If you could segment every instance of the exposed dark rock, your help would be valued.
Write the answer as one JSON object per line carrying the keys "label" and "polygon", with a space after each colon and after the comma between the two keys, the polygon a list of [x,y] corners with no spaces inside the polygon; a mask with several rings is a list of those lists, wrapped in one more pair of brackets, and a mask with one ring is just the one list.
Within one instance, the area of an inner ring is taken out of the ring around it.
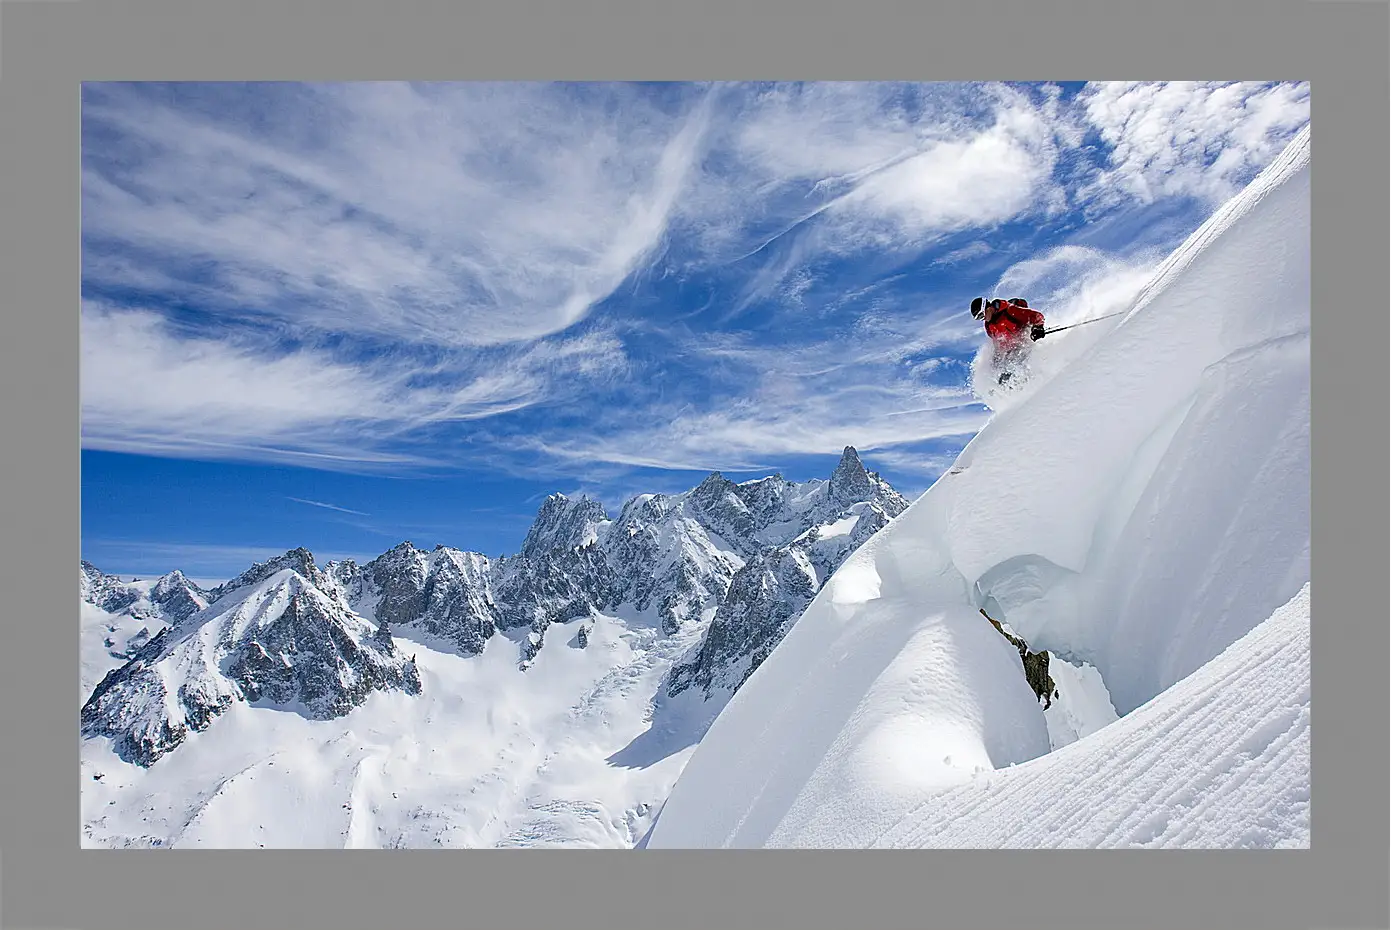
{"label": "exposed dark rock", "polygon": [[182,622],[208,605],[208,594],[188,579],[180,572],[176,570],[161,577],[152,588],[150,596],[152,602],[159,607],[161,618],[174,625]]}
{"label": "exposed dark rock", "polygon": [[[735,574],[695,657],[674,667],[668,679],[667,694],[674,697],[694,685],[703,690],[707,699],[718,689],[733,694],[768,657],[839,565],[868,538],[888,524],[891,517],[877,503],[860,501],[841,513],[822,514],[823,523],[812,527],[785,546],[769,549],[752,558]],[[855,521],[849,531],[826,536],[822,527],[848,519]]]}
{"label": "exposed dark rock", "polygon": [[145,586],[123,582],[118,578],[103,573],[88,561],[81,562],[81,598],[109,613],[126,613],[138,620],[150,621],[153,626],[160,621],[172,627],[207,606],[210,595],[176,570],[161,577],[146,590]]}
{"label": "exposed dark rock", "polygon": [[[422,688],[417,668],[370,626],[294,569],[272,585],[254,587],[285,568],[241,576],[246,579],[213,607],[194,616],[192,627],[162,630],[126,664],[106,674],[84,705],[80,716],[83,736],[108,736],[121,757],[143,766],[151,765],[240,700],[261,701],[289,708],[316,720],[339,716],[361,704],[372,691],[396,689],[415,694]],[[265,564],[303,564],[298,556]]]}
{"label": "exposed dark rock", "polygon": [[424,556],[407,540],[363,566],[363,575],[374,587],[378,595],[374,608],[374,616],[380,622],[401,625],[412,623],[423,613],[426,602],[426,568]]}
{"label": "exposed dark rock", "polygon": [[586,545],[596,538],[599,527],[609,520],[600,502],[584,498],[574,501],[561,494],[553,494],[546,499],[539,511],[522,545],[520,556],[532,560],[540,559],[557,550],[567,550]]}
{"label": "exposed dark rock", "polygon": [[301,547],[290,550],[279,556],[262,563],[257,563],[237,577],[210,592],[210,601],[214,603],[242,589],[256,585],[282,571],[289,570],[295,572],[312,585],[322,590],[330,588],[332,583],[317,567],[309,550]]}
{"label": "exposed dark rock", "polygon": [[720,685],[736,691],[766,658],[815,595],[819,587],[814,569],[802,548],[786,547],[752,559],[737,573],[694,659],[674,668],[670,674],[667,693],[673,697],[692,686],[700,686],[707,694]]}
{"label": "exposed dark rock", "polygon": [[278,620],[261,630],[255,637],[237,644],[226,664],[228,677],[238,684],[247,700],[301,705],[305,714],[314,719],[329,719],[340,716],[363,702],[375,690],[401,690],[415,695],[422,687],[416,669],[376,635],[350,634],[343,616],[323,597],[297,591]]}
{"label": "exposed dark rock", "polygon": [[1051,707],[1051,700],[1057,694],[1055,684],[1048,672],[1049,664],[1049,655],[1048,651],[1031,652],[1024,640],[1005,631],[1001,624],[981,609],[980,612],[1019,652],[1028,684],[1047,709]]}

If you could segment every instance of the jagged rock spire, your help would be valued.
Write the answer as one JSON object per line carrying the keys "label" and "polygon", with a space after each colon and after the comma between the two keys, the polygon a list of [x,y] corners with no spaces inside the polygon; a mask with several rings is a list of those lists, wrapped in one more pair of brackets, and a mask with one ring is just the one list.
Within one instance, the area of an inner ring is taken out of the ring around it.
{"label": "jagged rock spire", "polygon": [[854,447],[847,445],[830,479],[831,491],[837,502],[846,504],[856,501],[872,498],[875,489],[867,471]]}
{"label": "jagged rock spire", "polygon": [[609,518],[600,502],[584,497],[575,501],[562,494],[556,493],[548,496],[542,505],[523,543],[520,554],[529,559],[539,558],[554,550],[566,550],[583,545],[592,539],[599,525]]}

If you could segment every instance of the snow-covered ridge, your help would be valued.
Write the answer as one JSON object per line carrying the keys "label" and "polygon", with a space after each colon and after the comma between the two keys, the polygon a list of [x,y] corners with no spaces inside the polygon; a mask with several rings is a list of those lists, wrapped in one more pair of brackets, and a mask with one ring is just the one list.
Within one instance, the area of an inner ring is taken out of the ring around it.
{"label": "snow-covered ridge", "polygon": [[81,641],[80,695],[84,700],[106,673],[128,661],[156,635],[206,607],[210,594],[176,570],[154,579],[126,581],[105,574],[85,560],[81,565],[80,594],[84,630],[91,630]]}
{"label": "snow-covered ridge", "polygon": [[88,561],[81,562],[80,595],[83,601],[111,613],[123,611],[134,617],[165,621],[167,626],[179,622],[206,606],[211,595],[176,570],[156,578],[126,582],[113,576],[106,575]]}
{"label": "snow-covered ridge", "polygon": [[[1298,594],[1309,581],[1309,131],[1307,127],[1267,171],[1198,230],[1161,268],[1133,310],[1077,343],[1050,337],[1036,351],[1072,356],[991,420],[929,492],[848,558],[710,728],[683,771],[647,842],[650,847],[927,845],[1002,841],[1014,811],[962,801],[972,778],[1007,769],[1017,797],[1057,781],[1064,757],[1104,768],[1094,786],[1130,777],[1107,752],[1090,752],[1106,738],[1141,740],[1126,719],[1076,741],[1052,761],[1049,721],[1018,673],[1019,656],[979,614],[1003,620],[1032,646],[1095,667],[1122,715],[1154,702],[1193,714],[1191,723],[1218,733],[1227,710],[1222,699],[1196,700],[1197,685],[1174,686],[1201,672]],[[1287,805],[1259,838],[1211,804],[1239,798],[1253,815],[1307,789],[1307,768],[1288,785],[1274,768],[1299,758],[1308,732],[1294,721],[1287,749],[1260,754],[1239,776],[1250,788],[1223,795],[1225,763],[1211,753],[1173,771],[1182,784],[1165,786],[1194,804],[1172,833],[1156,819],[1155,839],[1215,845],[1308,845],[1307,806]],[[1109,832],[1087,818],[1115,815],[1116,796],[1076,805],[1061,844],[1142,843],[1139,833]],[[1252,673],[1241,698],[1261,713],[1282,706],[1307,683],[1307,667],[1292,660],[1293,681]],[[1177,726],[1149,734],[1156,754],[1194,750]],[[1173,813],[1153,780],[1129,802]],[[1270,621],[1287,634],[1299,611]]]}
{"label": "snow-covered ridge", "polygon": [[205,730],[236,701],[267,701],[322,720],[346,713],[379,687],[418,692],[421,684],[413,662],[401,655],[392,642],[292,568],[282,567],[267,575],[258,571],[254,580],[225,590],[213,605],[151,639],[129,662],[105,675],[81,709],[82,735],[111,738],[113,751],[125,760],[148,767],[185,742],[191,733]]}

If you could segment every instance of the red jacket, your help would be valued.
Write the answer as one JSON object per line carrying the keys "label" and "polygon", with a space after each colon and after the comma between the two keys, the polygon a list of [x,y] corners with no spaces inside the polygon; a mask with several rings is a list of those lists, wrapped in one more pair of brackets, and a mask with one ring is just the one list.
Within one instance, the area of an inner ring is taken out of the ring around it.
{"label": "red jacket", "polygon": [[1030,331],[1032,327],[1044,325],[1044,318],[1042,314],[1034,310],[1001,300],[999,311],[992,311],[987,308],[985,328],[988,335],[1001,349],[1017,349],[1030,342]]}

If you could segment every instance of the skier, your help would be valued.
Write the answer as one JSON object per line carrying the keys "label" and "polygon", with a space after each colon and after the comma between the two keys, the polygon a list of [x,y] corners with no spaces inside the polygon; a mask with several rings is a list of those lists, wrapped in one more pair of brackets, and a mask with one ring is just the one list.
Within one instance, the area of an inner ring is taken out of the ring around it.
{"label": "skier", "polygon": [[1031,343],[1045,336],[1044,315],[1028,307],[1025,298],[995,299],[987,301],[981,296],[971,302],[971,313],[973,317],[984,322],[986,333],[992,339],[996,367],[1001,371],[997,382],[1003,385],[1025,364],[1031,350]]}

